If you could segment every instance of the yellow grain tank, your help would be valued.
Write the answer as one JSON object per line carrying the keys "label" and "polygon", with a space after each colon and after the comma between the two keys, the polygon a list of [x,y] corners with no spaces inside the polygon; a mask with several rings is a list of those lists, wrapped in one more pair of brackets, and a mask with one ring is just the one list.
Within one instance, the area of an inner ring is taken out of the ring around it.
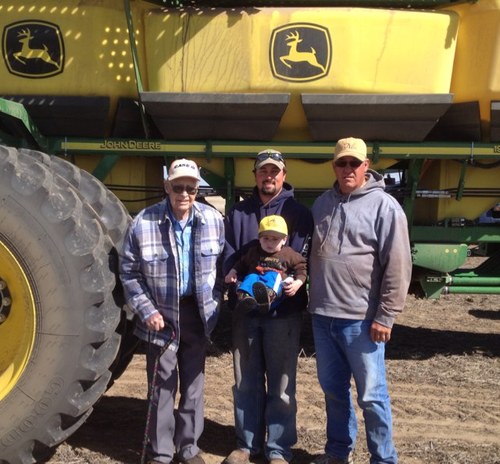
{"label": "yellow grain tank", "polygon": [[[302,8],[182,8],[174,9],[154,7],[150,2],[130,1],[143,86],[146,92],[225,95],[237,93],[244,95],[288,95],[289,99],[272,136],[272,144],[287,141],[312,143],[311,127],[304,106],[304,95],[453,95],[453,102],[479,101],[483,132],[488,138],[491,118],[490,103],[500,98],[500,0],[480,0],[475,3],[447,7],[439,10],[410,10],[334,7]],[[0,24],[3,28],[4,66],[0,66],[0,95],[26,95],[105,96],[110,98],[106,134],[112,126],[119,97],[138,98],[123,0],[87,0],[11,2],[0,0]],[[416,212],[417,222],[429,223],[455,216],[474,218],[498,200],[494,198],[448,200],[442,199],[424,201]],[[159,185],[162,159],[124,156],[105,181],[122,185]],[[26,62],[44,56],[42,45],[36,46],[28,37],[29,24],[37,22],[59,34],[61,48],[57,64],[46,63],[47,74],[34,79],[20,71]],[[333,174],[328,162],[312,164],[305,158],[290,160],[288,180],[299,188],[330,188]],[[422,188],[441,190],[457,187],[461,173],[459,165],[451,161],[435,160],[425,171],[421,180]],[[467,168],[465,188],[494,188],[499,184],[492,171]],[[245,157],[236,157],[236,185],[243,188],[253,186],[252,161]],[[224,160],[198,157],[197,162],[220,175],[224,174]],[[89,171],[95,167],[100,157],[77,156],[77,163]],[[383,157],[374,168],[387,168],[394,162]],[[15,51],[7,62],[5,47],[8,40]],[[143,194],[120,193],[122,199],[133,199]],[[16,35],[8,33],[17,26]],[[144,206],[138,202],[133,209]]]}

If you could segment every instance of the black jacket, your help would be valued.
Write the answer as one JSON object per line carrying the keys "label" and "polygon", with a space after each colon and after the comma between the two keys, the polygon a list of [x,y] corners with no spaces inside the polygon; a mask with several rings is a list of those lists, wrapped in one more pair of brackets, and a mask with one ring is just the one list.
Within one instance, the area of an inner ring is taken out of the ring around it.
{"label": "black jacket", "polygon": [[[285,182],[282,190],[278,196],[264,206],[255,186],[251,197],[234,205],[225,218],[225,229],[226,243],[224,251],[224,275],[228,272],[239,258],[252,246],[258,244],[258,227],[261,219],[269,215],[281,215],[287,223],[289,235],[286,244],[307,258],[309,254],[310,242],[313,230],[313,221],[311,212],[306,206],[299,203],[294,199],[293,187]],[[286,299],[281,306],[278,315],[306,309],[307,303],[307,296],[306,287],[304,284],[294,297]],[[230,304],[233,302],[230,291]]]}

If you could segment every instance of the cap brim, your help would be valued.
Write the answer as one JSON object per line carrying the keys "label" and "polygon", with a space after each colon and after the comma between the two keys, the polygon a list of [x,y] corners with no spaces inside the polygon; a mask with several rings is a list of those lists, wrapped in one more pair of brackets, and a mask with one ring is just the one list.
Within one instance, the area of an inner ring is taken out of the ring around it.
{"label": "cap brim", "polygon": [[366,157],[368,156],[360,154],[359,152],[347,151],[343,151],[336,156],[334,157],[334,161],[347,156],[353,157],[363,162],[364,161],[368,158]]}
{"label": "cap brim", "polygon": [[167,178],[168,181],[174,180],[178,178],[190,178],[200,181],[200,179],[199,177],[183,173],[180,174],[174,175],[173,175]]}
{"label": "cap brim", "polygon": [[282,170],[284,169],[285,165],[283,162],[276,160],[271,159],[273,158],[268,158],[264,160],[255,164],[255,169],[258,169],[265,165],[271,164],[276,166]]}
{"label": "cap brim", "polygon": [[285,233],[270,229],[271,230],[265,230],[261,231],[258,233],[259,237],[263,234],[265,234],[272,233],[277,235],[283,238],[288,236],[288,234],[285,234]]}

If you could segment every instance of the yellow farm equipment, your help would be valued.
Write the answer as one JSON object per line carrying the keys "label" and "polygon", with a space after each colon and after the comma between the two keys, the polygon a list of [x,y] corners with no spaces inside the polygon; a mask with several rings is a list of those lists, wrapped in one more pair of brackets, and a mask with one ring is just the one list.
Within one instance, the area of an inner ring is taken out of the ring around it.
{"label": "yellow farm equipment", "polygon": [[[288,178],[300,200],[308,204],[332,184],[331,158],[336,140],[349,135],[366,139],[372,166],[385,175],[387,190],[401,202],[409,220],[415,287],[431,299],[446,293],[500,293],[500,0],[455,1],[449,0],[170,1],[120,0],[0,0],[2,59],[0,65],[0,389],[0,464],[36,463],[79,428],[104,392],[126,367],[137,345],[116,274],[117,252],[131,216],[162,197],[162,169],[177,157],[190,157],[200,165],[211,192],[223,198],[227,208],[253,188],[253,158],[258,151],[270,147],[280,150],[287,158]],[[484,262],[474,270],[463,267],[471,251],[480,249]]]}

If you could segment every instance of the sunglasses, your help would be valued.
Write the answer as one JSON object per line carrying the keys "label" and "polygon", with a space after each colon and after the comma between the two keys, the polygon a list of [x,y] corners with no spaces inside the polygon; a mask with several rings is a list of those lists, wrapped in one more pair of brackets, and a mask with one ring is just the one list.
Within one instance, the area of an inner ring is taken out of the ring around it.
{"label": "sunglasses", "polygon": [[341,168],[346,168],[344,167],[348,166],[351,168],[356,169],[360,167],[363,162],[364,161],[357,160],[351,161],[343,160],[339,160],[334,163],[336,167]]}
{"label": "sunglasses", "polygon": [[194,195],[197,193],[198,189],[199,188],[187,185],[176,184],[172,184],[171,186],[172,190],[175,194],[181,194],[185,192],[189,195]]}
{"label": "sunglasses", "polygon": [[266,152],[258,154],[256,158],[255,164],[256,164],[268,159],[271,159],[275,161],[281,162],[285,165],[285,161],[282,155],[279,153],[268,151],[270,152]]}

